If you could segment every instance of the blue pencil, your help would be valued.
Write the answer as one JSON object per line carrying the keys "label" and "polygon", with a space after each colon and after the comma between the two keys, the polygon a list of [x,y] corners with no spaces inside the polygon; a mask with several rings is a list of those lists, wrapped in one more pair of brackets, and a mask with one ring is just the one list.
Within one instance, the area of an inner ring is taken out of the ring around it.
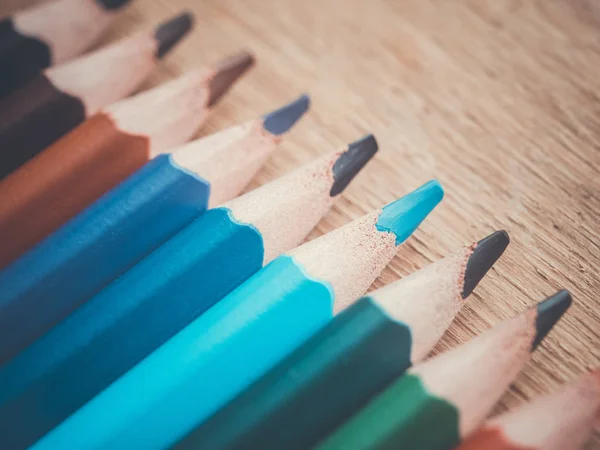
{"label": "blue pencil", "polygon": [[0,370],[0,448],[9,448],[10,444],[22,447],[29,445],[63,420],[86,402],[271,260],[301,242],[332,204],[334,199],[374,154],[377,148],[374,137],[369,136],[346,149],[323,157],[290,174],[219,207],[208,211],[86,303],[20,354]]}
{"label": "blue pencil", "polygon": [[183,228],[204,212],[208,205],[210,189],[210,205],[217,205],[238,195],[275,149],[278,141],[308,109],[309,100],[306,95],[260,119],[227,129],[174,150],[171,154],[158,156],[12,264],[0,272],[0,364],[5,363],[108,284]]}
{"label": "blue pencil", "polygon": [[67,447],[82,450],[95,448],[128,449],[136,448],[157,449],[167,448],[212,414],[330,320],[335,310],[363,294],[396,252],[397,246],[407,239],[444,196],[441,186],[434,180],[382,209],[326,235],[307,243],[276,259],[192,323],[46,436],[33,449],[50,450]]}

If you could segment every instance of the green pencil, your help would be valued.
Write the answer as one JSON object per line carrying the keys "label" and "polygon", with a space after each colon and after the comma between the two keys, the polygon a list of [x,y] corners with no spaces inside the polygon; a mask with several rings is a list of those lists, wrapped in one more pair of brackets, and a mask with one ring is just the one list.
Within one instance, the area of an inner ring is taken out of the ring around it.
{"label": "green pencil", "polygon": [[318,446],[318,450],[371,450],[376,449],[443,450],[453,448],[480,425],[486,415],[520,371],[533,351],[570,305],[571,297],[567,291],[560,291],[523,314],[507,321],[451,351],[444,353],[413,368],[374,399]]}

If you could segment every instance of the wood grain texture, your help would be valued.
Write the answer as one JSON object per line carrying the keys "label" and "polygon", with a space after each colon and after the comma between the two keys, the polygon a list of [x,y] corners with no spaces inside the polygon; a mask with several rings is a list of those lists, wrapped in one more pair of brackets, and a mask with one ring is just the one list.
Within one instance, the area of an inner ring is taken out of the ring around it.
{"label": "wood grain texture", "polygon": [[[321,153],[340,147],[369,131],[375,134],[380,144],[380,155],[360,175],[310,237],[324,233],[390,201],[436,176],[446,188],[446,200],[402,249],[374,286],[393,281],[502,227],[511,234],[512,245],[475,293],[436,350],[447,349],[523,309],[560,288],[570,289],[576,303],[543,344],[496,410],[501,411],[600,365],[600,98],[600,7],[592,0],[402,0],[302,0],[137,0],[104,43],[163,19],[183,8],[192,10],[198,19],[195,31],[163,64],[160,71],[145,87],[155,84],[244,47],[257,53],[257,66],[223,101],[202,131],[202,135],[254,117],[306,91],[312,95],[313,107],[257,178],[253,186],[267,182]],[[0,11],[30,2],[7,0]],[[600,448],[598,433],[587,448]]]}

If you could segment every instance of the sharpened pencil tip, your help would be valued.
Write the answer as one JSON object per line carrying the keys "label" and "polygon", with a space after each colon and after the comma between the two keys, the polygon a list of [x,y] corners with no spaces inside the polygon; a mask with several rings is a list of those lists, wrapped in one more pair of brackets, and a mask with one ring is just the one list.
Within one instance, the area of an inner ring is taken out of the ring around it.
{"label": "sharpened pencil tip", "polygon": [[379,216],[376,227],[380,231],[393,233],[396,237],[396,245],[399,245],[411,236],[411,235],[440,202],[444,196],[444,192],[440,183],[436,180],[432,180],[405,196],[385,206]]}
{"label": "sharpened pencil tip", "polygon": [[345,152],[340,155],[333,165],[332,170],[334,181],[330,191],[330,196],[334,197],[341,193],[350,183],[353,179],[374,155],[379,148],[374,135],[370,134],[350,144]]}
{"label": "sharpened pencil tip", "polygon": [[118,9],[124,6],[129,3],[130,3],[131,0],[98,0],[98,2],[104,9],[109,10]]}
{"label": "sharpened pencil tip", "polygon": [[532,345],[532,351],[536,349],[541,342],[570,306],[572,303],[572,299],[570,293],[566,290],[562,290],[544,300],[537,305],[536,331],[536,335]]}
{"label": "sharpened pencil tip", "polygon": [[510,240],[508,233],[503,230],[495,232],[478,242],[473,252],[468,259],[464,277],[462,296],[463,299],[467,298],[472,292],[487,273],[501,256],[509,244]]}
{"label": "sharpened pencil tip", "polygon": [[255,60],[253,55],[246,51],[242,51],[225,59],[217,66],[215,74],[210,83],[210,98],[208,104],[209,107],[217,103],[220,99],[229,89],[241,75],[242,75],[254,64]]}
{"label": "sharpened pencil tip", "polygon": [[263,125],[268,132],[274,135],[280,135],[286,133],[304,114],[309,109],[310,103],[310,99],[308,95],[304,94],[304,95],[285,106],[265,115]]}
{"label": "sharpened pencil tip", "polygon": [[193,16],[189,13],[183,13],[159,25],[156,29],[154,35],[158,45],[156,56],[159,59],[163,58],[189,31],[193,25]]}

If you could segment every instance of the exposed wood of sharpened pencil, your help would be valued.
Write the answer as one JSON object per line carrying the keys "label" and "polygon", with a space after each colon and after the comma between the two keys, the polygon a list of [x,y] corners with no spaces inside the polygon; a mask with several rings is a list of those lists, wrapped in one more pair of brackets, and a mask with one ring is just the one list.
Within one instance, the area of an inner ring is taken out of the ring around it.
{"label": "exposed wood of sharpened pencil", "polygon": [[0,21],[0,97],[30,81],[45,67],[64,62],[81,53],[94,43],[105,31],[117,15],[117,10],[129,2],[129,0],[51,0],[18,13]]}
{"label": "exposed wood of sharpened pencil", "polygon": [[227,90],[253,63],[253,57],[246,51],[225,60],[211,69],[196,70],[161,86],[115,104],[96,114],[0,182],[0,198],[7,199],[0,203],[0,268],[5,266],[135,171],[152,158],[190,139],[198,129],[215,103]]}
{"label": "exposed wood of sharpened pencil", "polygon": [[401,445],[407,448],[425,448],[432,450],[452,448],[477,428],[528,360],[531,353],[570,306],[571,298],[567,291],[561,291],[523,314],[507,321],[462,345],[416,366],[376,397],[323,442],[317,449],[392,449]]}
{"label": "exposed wood of sharpened pencil", "polygon": [[[321,282],[280,270],[288,259],[277,259],[207,311],[51,433],[38,444],[37,450],[69,444],[86,449],[88,441],[104,447],[132,448],[142,446],[148,449],[166,448],[174,443],[262,374],[273,364],[331,317],[332,301],[331,290]],[[388,210],[380,213],[381,224],[395,231],[381,231],[381,235],[394,234],[403,240],[418,223],[416,217],[423,219],[441,198],[441,186],[431,183],[389,206]],[[313,183],[327,181],[327,195],[335,195],[366,162],[376,149],[375,140],[370,136],[351,145],[348,150],[330,161],[328,176],[312,174]],[[346,231],[331,238],[320,238],[324,252],[332,242],[337,242],[340,255],[356,246],[356,239],[363,242],[366,253],[376,253],[373,247],[387,247],[389,240],[380,241],[359,221],[345,227]],[[292,213],[297,217],[303,217],[307,210],[302,208]],[[114,399],[119,399],[119,411],[114,413]],[[278,231],[283,237],[292,231],[284,228]],[[239,205],[231,210],[236,215],[241,211]],[[363,267],[374,263],[370,257]],[[303,225],[304,220],[299,220],[293,226]],[[244,370],[229,370],[243,365]],[[379,259],[385,259],[388,253],[383,253]],[[265,260],[269,250],[265,244]],[[161,367],[169,367],[169,371],[160,370]],[[356,234],[347,230],[356,228]]]}
{"label": "exposed wood of sharpened pencil", "polygon": [[128,95],[141,84],[153,70],[159,61],[191,28],[193,18],[188,14],[182,14],[156,27],[152,32],[140,33],[121,40],[109,46],[59,66],[48,69],[22,88],[0,101],[0,179],[13,171],[102,108]]}
{"label": "exposed wood of sharpened pencil", "polygon": [[238,195],[275,149],[283,136],[306,111],[309,103],[307,95],[269,114],[265,117],[232,127],[174,150],[172,155],[160,155],[78,215],[31,250],[0,272],[0,341],[4,342],[0,349],[0,364],[5,363],[59,321],[205,211],[209,195],[221,203]]}
{"label": "exposed wood of sharpened pencil", "polygon": [[470,293],[505,250],[509,242],[507,233],[499,231],[451,256],[436,262],[403,279],[371,293],[343,311],[331,322],[249,388],[178,444],[176,450],[196,449],[201,447],[232,450],[249,448],[297,450],[311,448],[407,369],[412,363],[425,357],[441,337]]}
{"label": "exposed wood of sharpened pencil", "polygon": [[[222,207],[209,210],[85,304],[0,370],[0,380],[9,384],[0,389],[0,416],[7,426],[0,425],[0,445],[10,441],[28,446],[63,420],[218,301],[231,290],[261,268],[264,262],[302,241],[333,203],[332,188],[350,172],[356,174],[374,153],[372,146],[358,144],[364,151],[334,153],[241,197]],[[130,411],[124,397],[120,415],[110,422],[109,427]],[[354,160],[336,174],[334,169],[338,161],[350,158]],[[116,439],[118,433],[102,436],[103,426],[94,431],[100,439]],[[53,415],[36,416],[36,412],[47,407]],[[84,442],[72,445],[85,449]]]}
{"label": "exposed wood of sharpened pencil", "polygon": [[584,445],[596,426],[600,425],[600,369],[582,376],[561,388],[555,393],[537,398],[525,405],[491,420],[485,424],[460,446],[458,450],[578,450]]}
{"label": "exposed wood of sharpened pencil", "polygon": [[214,134],[187,144],[173,151],[173,160],[178,164],[197,174],[210,182],[211,190],[209,205],[213,207],[236,197],[247,185],[273,152],[282,138],[309,108],[310,101],[308,95],[304,95],[293,102],[262,117],[237,126],[231,127]]}

